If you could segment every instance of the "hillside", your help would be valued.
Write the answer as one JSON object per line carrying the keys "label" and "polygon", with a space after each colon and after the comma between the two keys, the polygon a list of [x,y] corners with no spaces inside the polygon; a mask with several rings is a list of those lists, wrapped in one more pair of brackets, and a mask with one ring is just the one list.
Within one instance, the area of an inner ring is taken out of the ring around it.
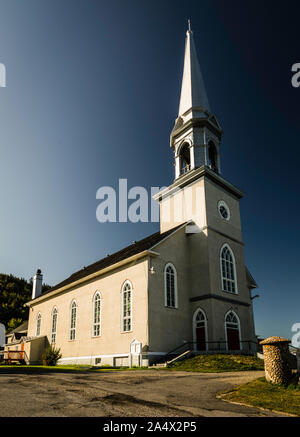
{"label": "hillside", "polygon": [[[28,319],[28,308],[23,305],[31,299],[32,289],[32,280],[28,281],[22,278],[15,277],[14,275],[0,274],[0,323],[3,323],[6,327],[7,332],[12,330]],[[50,288],[48,285],[43,285],[43,292]]]}
{"label": "hillside", "polygon": [[254,356],[227,354],[220,354],[208,355],[204,354],[176,362],[168,366],[168,370],[179,370],[201,372],[224,372],[237,371],[260,370],[264,370],[264,361]]}

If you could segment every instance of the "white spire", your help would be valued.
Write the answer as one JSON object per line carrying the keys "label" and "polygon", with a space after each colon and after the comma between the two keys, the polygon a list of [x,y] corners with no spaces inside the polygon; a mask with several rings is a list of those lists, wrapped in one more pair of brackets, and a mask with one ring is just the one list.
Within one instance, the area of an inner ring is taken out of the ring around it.
{"label": "white spire", "polygon": [[192,33],[190,20],[188,20],[188,29],[186,35],[185,50],[184,65],[179,111],[179,116],[192,108],[200,107],[211,112],[200,67],[198,60]]}

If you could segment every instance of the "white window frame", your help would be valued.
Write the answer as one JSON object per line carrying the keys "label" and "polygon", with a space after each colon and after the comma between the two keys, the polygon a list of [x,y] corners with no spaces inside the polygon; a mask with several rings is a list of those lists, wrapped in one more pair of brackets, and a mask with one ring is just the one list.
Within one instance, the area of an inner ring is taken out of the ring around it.
{"label": "white window frame", "polygon": [[[54,307],[51,314],[51,344],[55,344],[56,342],[57,327],[58,313],[57,307]],[[56,316],[55,325],[54,327],[54,316]]]}
{"label": "white window frame", "polygon": [[[231,216],[230,213],[230,209],[226,202],[224,200],[220,200],[218,203],[218,212],[220,216],[221,219],[227,222],[229,221]],[[227,218],[224,218],[221,213],[220,210],[220,208],[223,206],[226,210],[228,215]]]}
{"label": "white window frame", "polygon": [[36,323],[36,335],[37,337],[40,336],[41,331],[41,327],[42,317],[40,311],[37,316]]}
{"label": "white window frame", "polygon": [[[121,333],[123,333],[132,332],[133,328],[133,320],[132,322],[133,316],[132,318],[133,312],[133,306],[132,304],[133,300],[132,296],[133,292],[133,288],[132,283],[128,280],[126,280],[122,286],[121,299]],[[124,296],[125,292],[125,288],[128,284],[130,287],[130,316],[124,316]],[[124,323],[125,319],[130,321],[130,329],[126,330],[124,330]]]}
{"label": "white window frame", "polygon": [[200,307],[196,309],[193,316],[193,338],[194,350],[197,351],[197,345],[196,326],[196,322],[197,316],[200,312],[204,316],[205,328],[205,337],[206,347],[206,351],[208,351],[208,338],[207,323],[207,319],[205,311],[201,308]]}
{"label": "white window frame", "polygon": [[[73,341],[76,340],[76,333],[77,315],[77,308],[78,308],[76,300],[74,300],[71,302],[70,311],[70,318],[69,337],[69,341]],[[75,322],[73,327],[73,317],[72,319],[73,313],[73,308],[75,308]],[[72,306],[75,304],[75,307]],[[74,336],[73,334],[74,332]]]}
{"label": "white window frame", "polygon": [[[173,308],[177,309],[178,307],[178,298],[177,279],[177,271],[174,265],[170,262],[166,264],[164,270],[164,289],[165,303],[165,307],[169,308]],[[174,306],[172,305],[168,305],[168,299],[167,280],[167,276],[168,272],[167,271],[168,267],[170,267],[173,269],[174,275]]]}
{"label": "white window frame", "polygon": [[[238,294],[237,280],[236,263],[234,254],[231,248],[228,243],[226,243],[221,247],[220,254],[220,262],[221,282],[221,290],[224,292],[232,294]],[[223,277],[222,260],[222,255],[223,251],[226,247],[227,248],[231,254],[233,267],[234,279],[226,278],[228,277]],[[223,280],[228,281],[234,284],[235,291],[234,292],[232,291],[224,290],[223,284]]]}
{"label": "white window frame", "polygon": [[241,339],[241,329],[240,320],[236,312],[231,309],[225,314],[224,323],[225,333],[226,347],[226,351],[228,351],[228,346],[227,329],[227,320],[226,322],[227,316],[231,313],[235,314],[234,315],[237,319],[237,325],[239,334],[239,338],[240,350],[242,350],[243,346]]}
{"label": "white window frame", "polygon": [[[102,299],[100,291],[96,291],[93,297],[93,308],[92,321],[93,319],[92,328],[92,337],[97,337],[101,336],[101,331],[102,311]],[[99,317],[98,321],[95,321],[96,317],[96,302],[99,302]],[[96,301],[97,298],[99,298],[99,301]],[[96,330],[96,334],[95,332]]]}

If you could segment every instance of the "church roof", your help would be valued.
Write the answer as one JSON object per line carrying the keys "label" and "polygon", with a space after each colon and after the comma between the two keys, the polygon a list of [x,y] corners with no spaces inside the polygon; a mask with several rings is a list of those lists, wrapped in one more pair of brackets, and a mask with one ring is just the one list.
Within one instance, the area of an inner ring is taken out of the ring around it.
{"label": "church roof", "polygon": [[20,325],[16,328],[8,333],[6,336],[10,336],[14,334],[22,334],[27,333],[28,327],[28,321],[25,321],[24,323]]}
{"label": "church roof", "polygon": [[258,288],[258,286],[256,282],[250,272],[246,266],[246,278],[248,287],[253,289],[254,288]]}
{"label": "church roof", "polygon": [[183,114],[191,108],[202,108],[210,112],[211,112],[209,103],[199,63],[193,38],[193,34],[190,28],[190,22],[189,24],[189,28],[186,34],[185,48],[184,65],[179,110],[179,116]]}
{"label": "church roof", "polygon": [[41,294],[43,296],[53,291],[70,284],[78,280],[88,276],[110,266],[146,250],[149,250],[157,244],[173,233],[185,224],[184,223],[167,231],[163,233],[157,232],[139,241],[135,242],[128,246],[86,267],[74,273],[66,279],[45,292]]}

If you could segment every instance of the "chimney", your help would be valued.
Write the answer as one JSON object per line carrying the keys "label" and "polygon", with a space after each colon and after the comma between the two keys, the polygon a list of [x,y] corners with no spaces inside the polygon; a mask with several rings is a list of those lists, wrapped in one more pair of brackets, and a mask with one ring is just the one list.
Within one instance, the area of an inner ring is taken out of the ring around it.
{"label": "chimney", "polygon": [[33,278],[33,284],[32,295],[32,299],[34,299],[40,296],[42,291],[42,286],[43,276],[40,269],[39,268]]}

